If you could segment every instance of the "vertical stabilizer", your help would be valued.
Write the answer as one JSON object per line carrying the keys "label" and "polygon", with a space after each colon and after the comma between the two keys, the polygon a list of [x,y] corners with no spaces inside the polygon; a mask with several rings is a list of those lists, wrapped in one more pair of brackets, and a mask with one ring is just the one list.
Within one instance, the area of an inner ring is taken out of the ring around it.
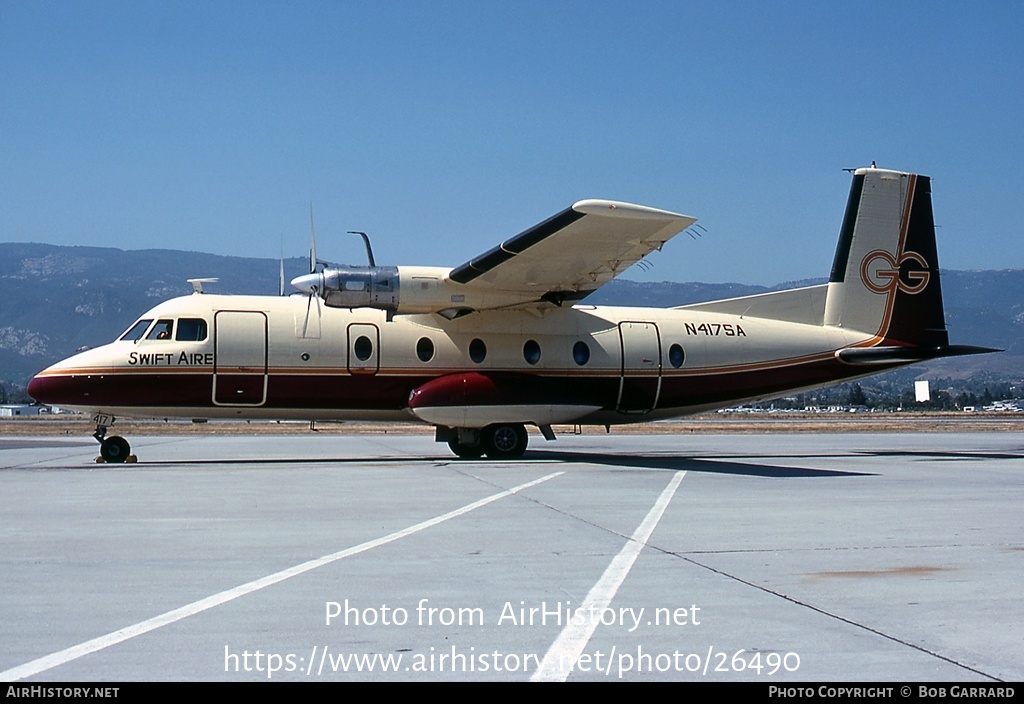
{"label": "vertical stabilizer", "polygon": [[943,346],[948,344],[940,287],[929,177],[872,168],[855,171],[828,287],[824,324],[865,333],[863,344]]}

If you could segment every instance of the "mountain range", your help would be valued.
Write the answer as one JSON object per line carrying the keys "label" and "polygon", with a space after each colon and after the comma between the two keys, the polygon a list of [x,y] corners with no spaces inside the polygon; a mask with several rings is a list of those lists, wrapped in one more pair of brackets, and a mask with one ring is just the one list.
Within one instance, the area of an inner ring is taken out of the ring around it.
{"label": "mountain range", "polygon": [[[97,346],[113,339],[146,310],[162,300],[192,292],[188,278],[217,277],[219,282],[206,287],[213,292],[233,294],[278,294],[280,264],[279,260],[223,256],[174,250],[123,250],[110,248],[22,243],[0,243],[0,382],[10,389],[23,389],[33,374],[84,346]],[[1024,270],[972,271],[943,270],[940,276],[951,343],[1003,348],[1004,353],[942,360],[915,367],[918,376],[965,378],[977,374],[1018,384],[1024,376]],[[787,282],[771,288],[734,283],[644,283],[616,278],[586,299],[586,304],[666,307],[822,283],[820,279]],[[284,259],[286,281],[308,271],[308,259]]]}

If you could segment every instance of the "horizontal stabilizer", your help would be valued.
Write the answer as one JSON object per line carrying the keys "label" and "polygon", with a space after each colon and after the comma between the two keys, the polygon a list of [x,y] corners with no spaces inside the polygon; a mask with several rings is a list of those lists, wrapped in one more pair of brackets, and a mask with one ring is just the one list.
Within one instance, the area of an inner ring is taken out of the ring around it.
{"label": "horizontal stabilizer", "polygon": [[861,348],[849,348],[840,350],[835,353],[839,360],[848,364],[863,365],[917,362],[939,358],[998,352],[1003,351],[998,349],[974,346],[958,345],[948,345],[937,347],[916,347],[892,346]]}

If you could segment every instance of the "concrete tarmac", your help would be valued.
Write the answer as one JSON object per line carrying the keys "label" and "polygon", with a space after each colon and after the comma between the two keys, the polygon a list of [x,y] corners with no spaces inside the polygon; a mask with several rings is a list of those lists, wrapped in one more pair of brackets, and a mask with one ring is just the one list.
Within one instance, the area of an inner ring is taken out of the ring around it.
{"label": "concrete tarmac", "polygon": [[88,438],[0,438],[0,681],[585,680],[975,682],[1024,680],[1024,601],[1020,597],[1024,558],[1024,433],[631,436],[613,434],[566,436],[551,444],[534,435],[525,459],[513,462],[461,461],[426,435],[130,437],[139,464],[95,465],[96,443]]}

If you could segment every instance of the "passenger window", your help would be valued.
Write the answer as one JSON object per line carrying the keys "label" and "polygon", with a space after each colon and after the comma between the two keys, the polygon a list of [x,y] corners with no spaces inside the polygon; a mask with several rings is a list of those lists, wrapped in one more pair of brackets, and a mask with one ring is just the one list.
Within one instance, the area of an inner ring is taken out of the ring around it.
{"label": "passenger window", "polygon": [[159,320],[146,337],[147,340],[167,340],[171,339],[171,334],[173,326],[173,320]]}
{"label": "passenger window", "polygon": [[423,337],[418,340],[416,347],[417,355],[421,362],[427,363],[433,358],[435,349],[432,340],[426,337]]}
{"label": "passenger window", "polygon": [[152,319],[140,319],[119,338],[120,340],[137,342],[144,334],[152,322]]}
{"label": "passenger window", "polygon": [[176,341],[183,341],[196,342],[205,340],[207,337],[207,325],[205,319],[197,319],[183,318],[178,321],[175,337]]}
{"label": "passenger window", "polygon": [[588,345],[584,341],[579,341],[574,344],[573,351],[573,358],[576,364],[580,366],[586,365],[590,358],[590,350]]}
{"label": "passenger window", "polygon": [[486,357],[487,352],[485,343],[477,337],[470,342],[469,349],[469,354],[470,358],[473,362],[478,364],[483,362]]}
{"label": "passenger window", "polygon": [[353,350],[358,360],[365,361],[369,359],[373,352],[373,344],[369,338],[365,336],[361,336],[356,339],[353,346]]}
{"label": "passenger window", "polygon": [[685,363],[685,354],[683,348],[678,344],[672,344],[669,350],[669,360],[671,365],[675,368],[679,368]]}
{"label": "passenger window", "polygon": [[524,344],[523,353],[525,361],[530,365],[534,365],[538,363],[541,357],[541,349],[539,345],[536,341],[531,339]]}

